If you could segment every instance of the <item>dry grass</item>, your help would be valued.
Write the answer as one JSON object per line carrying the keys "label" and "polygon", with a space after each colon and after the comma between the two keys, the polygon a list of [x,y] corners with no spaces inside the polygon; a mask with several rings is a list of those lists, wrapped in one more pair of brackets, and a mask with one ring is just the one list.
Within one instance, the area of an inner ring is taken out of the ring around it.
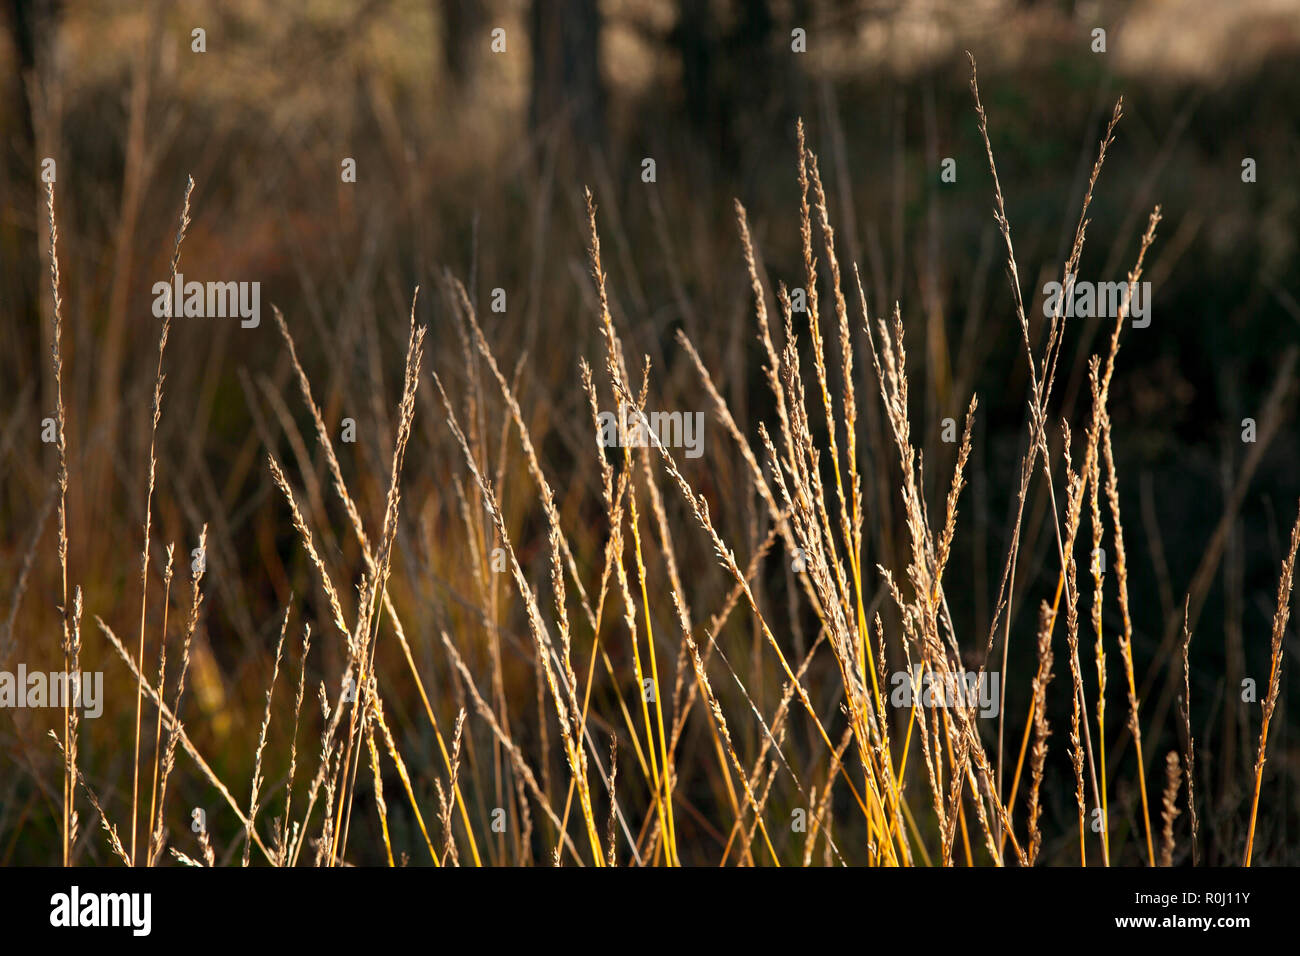
{"label": "dry grass", "polygon": [[[467,549],[465,595],[426,574],[420,559],[440,543],[419,506],[404,508],[405,461],[420,409],[435,412],[424,367],[426,334],[411,298],[399,399],[376,415],[386,460],[348,482],[332,438],[335,403],[320,404],[284,315],[274,316],[343,521],[332,528],[319,478],[286,404],[266,383],[302,474],[293,479],[268,446],[269,479],[287,509],[286,535],[306,556],[330,629],[317,640],[321,747],[305,801],[293,802],[312,635],[305,620],[291,723],[277,721],[274,694],[291,619],[307,602],[288,601],[273,650],[245,810],[187,733],[180,716],[202,619],[208,526],[200,533],[176,675],[167,668],[173,549],[167,545],[156,684],[144,675],[152,555],[156,454],[171,311],[158,342],[144,508],[138,641],[133,655],[101,619],[98,626],[136,685],[128,843],[78,766],[78,711],[68,707],[56,742],[63,768],[62,862],[75,861],[78,788],[95,811],[113,856],[130,865],[154,865],[166,851],[183,864],[213,866],[219,855],[250,865],[255,846],[271,865],[341,865],[380,859],[391,866],[427,854],[432,865],[812,864],[892,866],[1139,862],[1167,866],[1198,851],[1189,655],[1195,580],[1183,615],[1182,759],[1168,751],[1156,848],[1143,731],[1167,732],[1151,711],[1137,672],[1119,484],[1108,406],[1128,303],[1089,366],[1089,405],[1074,428],[1053,411],[1054,383],[1071,324],[1059,308],[1041,330],[1031,324],[972,58],[971,85],[1028,373],[1027,426],[991,626],[979,632],[952,612],[948,594],[971,583],[951,570],[980,405],[972,393],[950,473],[931,483],[915,421],[902,311],[871,317],[857,263],[842,270],[818,160],[798,126],[799,231],[806,311],[786,285],[767,282],[743,205],[735,209],[775,418],[751,427],[686,331],[677,338],[725,439],[741,460],[733,487],[710,481],[651,430],[644,445],[603,445],[599,412],[613,406],[645,422],[662,371],[631,357],[603,265],[596,201],[586,193],[592,308],[604,353],[597,375],[584,359],[569,405],[538,409],[500,364],[465,285],[447,273],[440,284],[461,343],[463,392],[431,374],[458,459],[454,494]],[[1038,599],[1036,666],[1017,677],[1029,703],[1012,772],[1004,745],[1013,615],[1027,510],[1037,481],[1055,550],[1055,592]],[[1297,517],[1278,584],[1242,863],[1251,865],[1281,674],[1300,524]],[[65,670],[81,660],[81,588],[69,592],[59,270],[52,188],[48,194],[58,434],[58,516]],[[578,502],[585,487],[572,476],[547,472],[548,410],[589,406],[600,500]],[[183,849],[167,800],[180,749],[235,816],[237,827],[194,829],[197,848]],[[890,497],[905,530],[899,561],[869,555],[865,535],[878,474],[893,475]],[[1062,278],[1078,274],[1093,195],[1123,112],[1118,102],[1101,139]],[[996,725],[969,698],[928,699],[922,688],[962,688],[972,665],[977,679],[1000,678]],[[144,859],[136,851],[145,704],[156,711]],[[1079,549],[1092,579],[1093,674],[1081,660]],[[1119,649],[1127,719],[1107,722],[1109,650]],[[1049,710],[1068,695],[1068,750],[1053,761]],[[1154,207],[1127,282],[1136,290],[1162,215]],[[464,606],[430,620],[420,602],[436,583]],[[729,540],[730,507],[750,501],[748,541]],[[278,734],[289,754],[282,780],[262,771]],[[191,179],[169,267],[174,277],[190,217]],[[1053,683],[1062,607],[1068,679]],[[709,548],[721,578],[684,556]],[[382,500],[377,536],[367,534],[364,513]],[[523,693],[511,675],[520,661],[535,683]],[[257,823],[283,785],[282,814]],[[1141,826],[1120,833],[1117,801]],[[899,677],[917,703],[896,704]],[[439,724],[456,714],[450,748]],[[1188,826],[1177,826],[1184,781]],[[1262,433],[1278,428],[1278,398]],[[1108,601],[1118,610],[1118,626],[1106,626]],[[1101,563],[1109,523],[1112,565]],[[31,563],[19,577],[15,611]]]}

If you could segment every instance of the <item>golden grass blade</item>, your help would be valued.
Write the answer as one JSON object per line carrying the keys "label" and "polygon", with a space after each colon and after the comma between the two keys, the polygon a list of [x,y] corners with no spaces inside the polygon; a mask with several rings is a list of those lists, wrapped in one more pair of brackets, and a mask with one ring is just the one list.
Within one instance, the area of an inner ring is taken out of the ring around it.
{"label": "golden grass blade", "polygon": [[[153,492],[155,488],[157,430],[161,415],[164,355],[176,304],[171,290],[175,288],[181,247],[190,223],[190,201],[195,181],[189,176],[185,190],[183,206],[170,264],[170,280],[166,297],[167,307],[159,339],[156,377],[154,385],[147,486],[141,557],[141,603],[138,647],[136,660],[143,667],[144,653]],[[140,729],[144,686],[137,686],[132,772],[132,800],[130,850],[132,865],[136,865],[136,843],[138,814]]]}
{"label": "golden grass blade", "polygon": [[1291,533],[1288,553],[1283,563],[1278,585],[1276,610],[1273,616],[1270,661],[1270,675],[1267,693],[1261,700],[1262,719],[1254,772],[1254,786],[1243,866],[1251,867],[1258,811],[1269,729],[1280,692],[1280,674],[1283,657],[1283,639],[1290,613],[1290,603],[1297,553],[1300,548],[1300,508]]}

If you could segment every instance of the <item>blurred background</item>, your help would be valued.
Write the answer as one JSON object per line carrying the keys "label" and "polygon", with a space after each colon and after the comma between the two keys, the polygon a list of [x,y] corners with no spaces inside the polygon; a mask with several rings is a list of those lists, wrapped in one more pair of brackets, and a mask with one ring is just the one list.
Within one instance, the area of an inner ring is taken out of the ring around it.
{"label": "blurred background", "polygon": [[[374,537],[382,515],[412,290],[422,285],[416,317],[429,324],[428,361],[456,399],[474,383],[441,283],[443,268],[466,283],[503,370],[513,377],[584,571],[595,580],[605,531],[579,357],[602,370],[582,189],[595,194],[614,313],[631,355],[651,357],[651,407],[710,412],[707,396],[673,336],[686,331],[751,441],[773,414],[732,202],[746,205],[766,280],[802,286],[794,124],[802,116],[821,166],[842,266],[859,265],[873,318],[900,306],[908,336],[913,420],[933,514],[943,500],[956,448],[940,441],[941,422],[981,400],[948,588],[959,635],[978,666],[1010,532],[1029,384],[963,52],[975,54],[1036,348],[1041,347],[1042,285],[1061,273],[1098,141],[1120,94],[1125,113],[1096,191],[1080,277],[1121,282],[1156,202],[1164,217],[1146,267],[1153,291],[1150,327],[1126,330],[1111,394],[1149,764],[1178,747],[1183,601],[1192,606],[1192,711],[1206,833],[1203,860],[1239,859],[1260,711],[1239,701],[1244,677],[1265,684],[1278,572],[1300,489],[1293,350],[1300,341],[1300,5],[1293,0],[964,0],[301,0],[5,0],[0,43],[0,465],[0,666],[57,667],[59,580],[51,490],[57,459],[39,432],[54,406],[43,158],[54,158],[64,305],[64,397],[68,407],[70,572],[87,606],[125,638],[138,620],[140,543],[158,329],[151,285],[165,279],[187,174],[197,182],[180,270],[191,280],[261,281],[262,324],[178,318],[167,351],[152,554],[157,582],[167,541],[185,556],[209,523],[208,598],[194,653],[188,729],[223,780],[247,781],[283,606],[324,634],[326,607],[265,466],[268,447],[289,469],[350,613],[361,563],[329,483],[269,305],[282,308],[327,421],[357,420],[342,466]],[[532,718],[535,675],[517,593],[493,584],[497,619],[487,623],[457,493],[475,495],[432,390],[424,385],[407,465],[394,594],[449,724],[464,697],[436,639],[443,626],[485,668],[490,627],[504,631],[506,699]],[[57,851],[58,760],[43,712],[0,715],[0,864],[52,862]],[[1009,736],[1017,740],[1028,701],[1037,604],[1054,589],[1058,569],[1047,499],[1036,478],[1017,581],[1007,705]],[[1255,860],[1300,863],[1297,726],[1287,701],[1300,671],[1294,625],[1286,633],[1283,694],[1272,734]],[[112,815],[129,804],[130,681],[92,622],[82,660],[118,688],[101,720],[85,722],[82,763]],[[864,337],[858,344],[869,565],[905,566],[896,462],[882,435]],[[683,463],[740,556],[752,554],[767,526],[742,461],[710,414],[703,459]],[[548,580],[545,525],[493,387],[486,388],[487,433],[516,547],[539,583]],[[1088,356],[1102,348],[1110,327],[1084,318],[1070,324],[1052,414],[1084,429]],[[1044,859],[1069,861],[1073,784],[1065,751],[1069,699],[1057,693]],[[714,613],[728,581],[679,499],[668,502],[693,607]],[[753,695],[773,707],[782,689],[746,618],[729,622]],[[390,717],[418,755],[433,746],[402,668],[391,667]],[[221,849],[235,839],[201,778],[181,766],[176,810],[207,802]],[[808,614],[787,610],[779,557],[762,593],[799,634]],[[1130,751],[1114,797],[1133,854]],[[337,674],[341,652],[323,641],[308,684]],[[107,861],[84,807],[82,860]],[[468,732],[485,767],[493,762],[491,737],[471,718]],[[513,787],[481,774],[480,811]],[[688,800],[713,801],[710,782],[683,780]],[[1109,699],[1116,728],[1126,707],[1117,670]],[[284,733],[272,736],[267,764],[287,764]],[[171,620],[181,620],[189,592],[178,573]],[[665,590],[658,634],[676,634]],[[164,598],[151,583],[151,640]],[[1260,423],[1258,443],[1242,442],[1244,418]],[[716,859],[706,823],[690,835]],[[488,308],[494,288],[506,291],[505,312]],[[355,159],[356,183],[341,181],[343,160]]]}

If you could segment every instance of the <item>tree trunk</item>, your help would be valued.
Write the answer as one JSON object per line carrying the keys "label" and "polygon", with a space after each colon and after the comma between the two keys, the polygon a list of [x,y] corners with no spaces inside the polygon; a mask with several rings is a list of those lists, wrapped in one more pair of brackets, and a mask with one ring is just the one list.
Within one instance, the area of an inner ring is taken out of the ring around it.
{"label": "tree trunk", "polygon": [[442,34],[441,38],[445,66],[454,86],[461,91],[473,85],[482,55],[484,40],[483,29],[488,10],[481,0],[436,0],[441,11]]}
{"label": "tree trunk", "polygon": [[531,7],[532,88],[530,110],[530,127],[535,132],[551,133],[558,127],[581,144],[595,146],[603,143],[605,132],[605,91],[600,69],[599,48],[601,21],[597,0],[571,0],[563,4],[548,0],[533,0]]}

